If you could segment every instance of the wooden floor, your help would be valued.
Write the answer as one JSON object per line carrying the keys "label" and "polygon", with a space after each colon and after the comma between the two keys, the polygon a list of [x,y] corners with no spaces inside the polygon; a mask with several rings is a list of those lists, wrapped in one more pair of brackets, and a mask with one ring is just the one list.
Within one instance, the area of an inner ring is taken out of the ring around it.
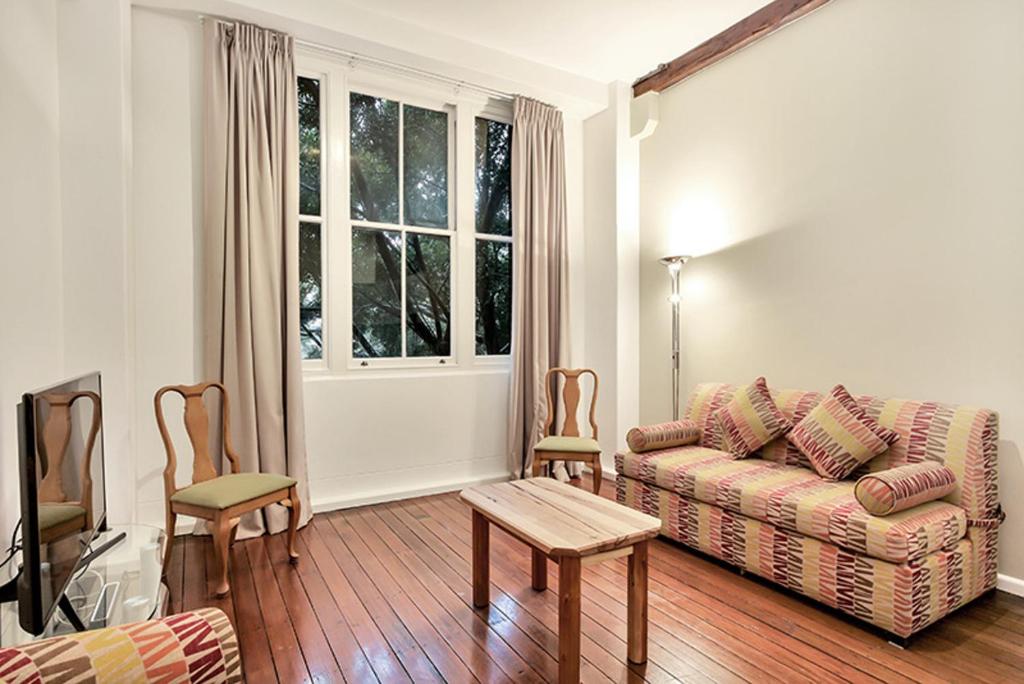
{"label": "wooden floor", "polygon": [[[232,596],[219,600],[208,597],[213,583],[213,552],[209,538],[179,537],[174,546],[169,578],[172,612],[213,605],[229,614],[239,635],[245,672],[249,682],[371,682],[376,681],[539,682],[557,679],[557,568],[549,563],[549,589],[541,593],[530,589],[530,556],[526,548],[492,526],[490,609],[477,611],[471,607],[469,510],[452,493],[319,515],[299,535],[300,565],[290,566],[283,535],[236,543],[232,551]],[[815,604],[660,539],[651,545],[649,661],[645,667],[626,666],[625,561],[616,560],[583,569],[582,674],[583,682],[764,681],[807,682],[858,681],[951,681],[1024,682],[1024,599],[996,591],[919,635],[906,651],[890,646],[881,635]]]}

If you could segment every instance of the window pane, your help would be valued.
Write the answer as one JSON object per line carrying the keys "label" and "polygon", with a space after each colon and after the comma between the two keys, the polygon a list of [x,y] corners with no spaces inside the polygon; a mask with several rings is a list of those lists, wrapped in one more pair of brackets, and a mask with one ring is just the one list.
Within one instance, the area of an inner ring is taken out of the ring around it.
{"label": "window pane", "polygon": [[403,125],[404,129],[403,149],[405,210],[404,224],[448,229],[448,116],[446,112],[404,105]]}
{"label": "window pane", "polygon": [[411,233],[407,234],[407,272],[406,281],[407,303],[407,356],[449,356],[451,352],[450,333],[450,309],[451,305],[450,286],[450,245],[448,237]]}
{"label": "window pane", "polygon": [[511,243],[488,240],[477,240],[476,249],[476,354],[481,355],[510,354],[511,338],[512,266]]}
{"label": "window pane", "polygon": [[315,79],[299,77],[298,82],[299,163],[300,191],[299,198],[300,214],[320,216],[321,172],[320,98],[320,82]]}
{"label": "window pane", "polygon": [[511,192],[510,188],[511,168],[511,147],[512,125],[481,118],[476,118],[475,134],[476,142],[476,231],[482,233],[507,236],[512,235],[511,224]]}
{"label": "window pane", "polygon": [[351,184],[351,216],[355,219],[392,223],[398,223],[398,139],[399,109],[396,101],[352,93],[350,100]]}
{"label": "window pane", "polygon": [[352,233],[353,327],[353,356],[358,357],[401,357],[401,233],[394,231],[383,231],[354,228]]}
{"label": "window pane", "polygon": [[313,223],[301,223],[299,237],[299,267],[300,311],[300,340],[303,358],[310,359],[321,359],[323,354],[322,319],[322,268],[321,225]]}

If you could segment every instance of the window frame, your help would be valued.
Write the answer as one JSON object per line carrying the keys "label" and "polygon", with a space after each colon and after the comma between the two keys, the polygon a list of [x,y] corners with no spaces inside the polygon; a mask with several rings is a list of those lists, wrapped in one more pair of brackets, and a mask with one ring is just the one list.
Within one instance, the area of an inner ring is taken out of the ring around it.
{"label": "window frame", "polygon": [[303,370],[324,371],[330,367],[329,332],[327,328],[329,303],[329,280],[328,254],[327,217],[330,201],[326,191],[331,185],[328,167],[328,157],[325,151],[328,141],[327,122],[325,101],[328,89],[326,74],[315,68],[297,65],[295,78],[306,78],[318,80],[319,86],[319,113],[320,151],[320,214],[316,216],[298,213],[298,227],[301,235],[301,223],[317,223],[320,228],[321,273],[320,277],[321,331],[322,338],[320,359],[302,359]]}
{"label": "window frame", "polygon": [[[474,210],[472,227],[474,240],[473,245],[474,302],[473,333],[474,341],[473,348],[474,360],[477,365],[511,365],[511,343],[509,354],[479,354],[476,350],[475,338],[476,332],[475,282],[476,266],[476,241],[481,240],[506,243],[510,245],[510,249],[514,254],[514,216],[513,220],[513,234],[506,236],[477,232],[476,227],[475,202],[475,174],[476,170],[475,149],[475,125],[477,117],[509,125],[513,124],[511,105],[507,109],[487,106],[473,117],[474,145],[473,170],[474,177],[473,195]],[[512,281],[513,299],[515,296],[516,285],[514,277],[514,266],[515,262],[513,257],[513,276]]]}
{"label": "window frame", "polygon": [[[321,287],[324,346],[321,359],[303,359],[303,371],[310,376],[391,374],[403,371],[419,374],[511,367],[511,355],[476,355],[476,324],[475,253],[478,235],[475,229],[475,118],[481,117],[512,124],[511,102],[497,101],[480,94],[404,75],[301,48],[296,55],[296,75],[320,80],[321,152]],[[449,356],[369,358],[355,356],[353,345],[352,318],[353,291],[352,234],[354,227],[401,232],[403,244],[402,291],[403,306],[402,337],[403,354],[407,346],[405,313],[406,235],[412,233],[447,236],[450,250],[450,352]],[[449,126],[448,229],[363,221],[351,217],[349,100],[352,92],[394,100],[400,104],[399,145],[399,221],[405,218],[404,175],[404,104],[448,113]],[[483,236],[488,239],[511,242],[510,236]]]}
{"label": "window frame", "polygon": [[[346,88],[345,129],[346,154],[345,167],[346,202],[343,210],[346,214],[348,250],[348,280],[346,310],[348,314],[346,357],[349,370],[360,370],[372,367],[380,368],[403,367],[433,367],[453,364],[459,324],[455,288],[457,270],[455,252],[457,225],[455,213],[457,189],[452,177],[455,169],[456,127],[456,108],[441,98],[433,99],[414,94],[410,96],[376,82],[350,78]],[[352,314],[352,270],[354,266],[351,256],[352,230],[359,229],[398,232],[401,236],[401,306],[403,314],[400,322],[402,355],[398,357],[359,357],[354,354],[351,324]],[[391,100],[398,104],[398,223],[375,222],[352,218],[351,213],[351,151],[348,101],[353,93]],[[407,236],[411,233],[444,236],[449,239],[450,320],[449,325],[450,353],[445,356],[407,356],[407,251],[408,243]],[[448,114],[448,229],[417,226],[406,223],[404,148],[405,135],[404,126],[406,105]]]}

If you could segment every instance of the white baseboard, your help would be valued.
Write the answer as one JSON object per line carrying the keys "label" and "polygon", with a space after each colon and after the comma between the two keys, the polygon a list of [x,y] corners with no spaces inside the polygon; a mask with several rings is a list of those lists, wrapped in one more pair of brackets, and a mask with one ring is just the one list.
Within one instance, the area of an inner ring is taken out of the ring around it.
{"label": "white baseboard", "polygon": [[351,496],[324,498],[313,500],[311,504],[314,513],[320,513],[354,507],[393,501],[454,491],[476,485],[509,480],[508,472],[500,472],[486,476],[482,476],[438,482],[422,487],[412,488],[395,488],[383,489]]}
{"label": "white baseboard", "polygon": [[1024,579],[1012,577],[1000,573],[997,577],[997,589],[1015,595],[1024,597]]}

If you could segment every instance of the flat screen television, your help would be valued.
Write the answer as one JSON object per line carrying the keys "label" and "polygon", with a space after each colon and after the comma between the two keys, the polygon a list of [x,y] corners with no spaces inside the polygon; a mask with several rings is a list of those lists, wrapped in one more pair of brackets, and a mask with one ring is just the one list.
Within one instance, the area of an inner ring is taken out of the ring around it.
{"label": "flat screen television", "polygon": [[20,627],[32,634],[41,634],[83,560],[96,534],[105,529],[106,521],[102,418],[101,374],[94,372],[45,388],[24,394],[18,410],[22,530],[22,566],[17,588]]}

